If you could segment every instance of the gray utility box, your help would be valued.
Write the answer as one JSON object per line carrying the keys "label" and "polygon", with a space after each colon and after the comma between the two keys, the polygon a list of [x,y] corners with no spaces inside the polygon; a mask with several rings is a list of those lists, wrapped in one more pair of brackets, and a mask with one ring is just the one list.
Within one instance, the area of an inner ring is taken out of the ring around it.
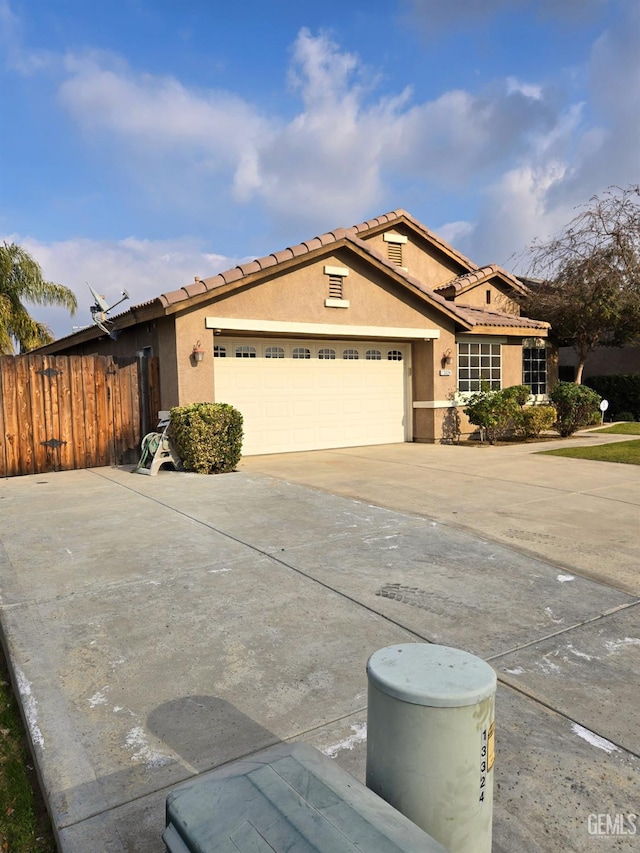
{"label": "gray utility box", "polygon": [[445,849],[422,830],[325,756],[307,744],[281,744],[199,776],[173,790],[167,797],[167,826],[162,838],[169,853],[309,853],[347,853],[354,850],[363,853],[446,853]]}

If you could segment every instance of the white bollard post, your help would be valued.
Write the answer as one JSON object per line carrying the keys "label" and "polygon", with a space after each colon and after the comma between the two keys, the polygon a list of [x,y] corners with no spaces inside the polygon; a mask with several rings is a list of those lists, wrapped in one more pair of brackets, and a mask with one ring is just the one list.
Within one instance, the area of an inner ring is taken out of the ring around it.
{"label": "white bollard post", "polygon": [[416,643],[392,646],[373,653],[367,664],[369,686],[366,785],[442,844],[451,853],[490,853],[492,834],[495,693],[497,680],[494,670],[479,658],[464,651],[443,646]]}

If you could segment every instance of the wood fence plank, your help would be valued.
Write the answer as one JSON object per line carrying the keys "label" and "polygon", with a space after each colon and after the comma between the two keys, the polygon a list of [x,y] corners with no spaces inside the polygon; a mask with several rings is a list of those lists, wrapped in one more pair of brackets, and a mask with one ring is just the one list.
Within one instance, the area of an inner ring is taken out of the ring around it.
{"label": "wood fence plank", "polygon": [[122,397],[120,372],[118,364],[113,359],[109,372],[109,376],[111,384],[111,395],[113,442],[115,464],[121,464],[125,448],[122,426],[122,408],[123,404]]}
{"label": "wood fence plank", "polygon": [[15,476],[19,474],[19,429],[17,413],[15,362],[14,357],[8,356],[0,359],[2,374],[6,446],[6,464],[7,476]]}
{"label": "wood fence plank", "polygon": [[19,457],[19,473],[23,475],[35,473],[34,446],[30,397],[30,375],[32,368],[29,358],[19,357],[15,361],[16,401],[16,411],[19,433],[18,445]]}
{"label": "wood fence plank", "polygon": [[[59,413],[58,377],[54,374],[57,370],[57,360],[55,355],[47,357],[48,367],[51,372],[48,381],[48,400],[50,415],[50,441],[59,443],[61,436]],[[60,444],[50,445],[51,462],[53,471],[57,471],[61,470],[61,448]]]}
{"label": "wood fence plank", "polygon": [[70,470],[76,467],[75,462],[73,422],[72,417],[70,372],[69,358],[65,356],[57,356],[55,360],[55,368],[59,372],[56,378],[56,386],[58,406],[59,432],[59,440],[63,442],[59,449],[59,460],[60,470]]}
{"label": "wood fence plank", "polygon": [[122,430],[123,454],[134,448],[134,438],[135,434],[133,418],[134,412],[134,406],[137,405],[137,398],[134,397],[134,384],[137,389],[137,372],[132,375],[131,365],[120,363],[119,368],[119,375],[121,392],[122,408]]}
{"label": "wood fence plank", "polygon": [[51,382],[49,377],[44,371],[48,371],[51,368],[49,356],[43,356],[43,371],[41,377],[42,398],[45,426],[45,442],[41,444],[39,455],[39,472],[56,471],[56,457],[53,452],[53,448],[47,443],[55,437],[54,433],[56,428],[53,421],[51,397]]}
{"label": "wood fence plank", "polygon": [[88,467],[85,418],[85,400],[83,380],[83,359],[79,356],[68,356],[70,381],[71,405],[71,416],[74,441],[75,468],[84,468]]}
{"label": "wood fence plank", "polygon": [[140,360],[135,360],[129,367],[132,401],[131,424],[128,436],[127,449],[137,455],[139,450],[139,444],[141,437],[142,422],[141,413],[140,368]]}
{"label": "wood fence plank", "polygon": [[95,375],[96,369],[96,357],[90,356],[82,356],[82,363],[83,388],[84,400],[85,441],[86,451],[86,467],[97,467],[98,463],[96,415],[97,417]]}
{"label": "wood fence plank", "polygon": [[96,365],[95,376],[96,398],[96,428],[97,450],[97,465],[101,467],[108,465],[110,461],[109,456],[109,422],[108,415],[107,394],[106,374],[108,359],[105,357],[98,357]]}
{"label": "wood fence plank", "polygon": [[43,394],[43,384],[47,379],[41,372],[45,366],[43,356],[37,355],[28,355],[30,372],[30,385],[29,390],[32,428],[33,432],[34,473],[43,473],[47,471],[47,455],[46,448],[43,443],[48,439],[46,425]]}
{"label": "wood fence plank", "polygon": [[[4,411],[5,407],[3,389],[3,380],[2,371],[0,368],[0,477],[4,477],[8,476],[7,471],[6,448],[6,435]],[[2,362],[3,356],[0,356],[0,366]]]}

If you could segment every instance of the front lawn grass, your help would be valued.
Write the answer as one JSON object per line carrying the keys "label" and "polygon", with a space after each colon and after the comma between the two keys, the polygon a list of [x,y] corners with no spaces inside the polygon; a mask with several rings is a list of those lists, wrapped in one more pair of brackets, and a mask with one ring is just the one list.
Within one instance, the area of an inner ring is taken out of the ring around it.
{"label": "front lawn grass", "polygon": [[10,686],[6,662],[0,645],[0,851],[11,853],[56,853],[56,847],[48,815],[39,788],[17,703]]}
{"label": "front lawn grass", "polygon": [[582,447],[564,448],[556,450],[541,451],[543,454],[598,461],[611,462],[627,464],[640,465],[640,440],[631,440],[603,445]]}
{"label": "front lawn grass", "polygon": [[594,430],[594,432],[600,433],[624,435],[640,435],[640,423],[636,422],[621,422],[598,430]]}

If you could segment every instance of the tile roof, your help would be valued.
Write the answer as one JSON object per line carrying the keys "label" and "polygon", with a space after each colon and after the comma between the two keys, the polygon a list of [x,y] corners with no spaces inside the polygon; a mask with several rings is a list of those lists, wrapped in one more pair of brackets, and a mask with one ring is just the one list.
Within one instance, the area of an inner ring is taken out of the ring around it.
{"label": "tile roof", "polygon": [[[339,228],[312,238],[304,242],[241,264],[204,279],[196,277],[195,281],[176,290],[163,293],[154,299],[135,305],[109,319],[113,321],[129,316],[136,322],[136,315],[142,309],[157,307],[166,309],[261,272],[269,268],[341,241],[366,254],[426,296],[442,310],[463,325],[470,327],[476,324],[537,328],[546,328],[548,324],[542,324],[522,318],[481,312],[447,300],[439,293],[453,287],[457,291],[497,275],[507,280],[517,289],[523,290],[522,283],[495,264],[480,268],[476,264],[456,250],[434,232],[427,228],[403,209],[400,208],[348,228]],[[436,288],[430,288],[375,250],[371,244],[357,236],[402,221],[407,222],[428,241],[469,271]],[[490,318],[500,316],[500,322],[492,322]],[[480,314],[488,319],[478,320]]]}
{"label": "tile roof", "polygon": [[[404,219],[409,222],[433,244],[442,251],[470,270],[475,271],[479,269],[472,261],[460,253],[429,229],[402,209],[397,209],[381,216],[347,228],[339,228],[315,237],[302,243],[278,251],[202,280],[205,291],[211,291],[258,271],[308,253],[344,239],[351,240],[362,249],[364,241],[358,239],[358,234],[367,233],[377,227]],[[161,294],[158,298],[163,306],[168,307],[186,299],[191,295],[186,286],[174,291]],[[421,288],[425,292],[433,296],[433,290]],[[387,261],[376,253],[376,259]],[[514,284],[519,285],[514,278]]]}
{"label": "tile roof", "polygon": [[438,292],[446,291],[453,288],[457,294],[470,286],[476,285],[497,276],[507,280],[510,285],[518,291],[522,292],[527,289],[522,280],[518,279],[506,271],[496,264],[491,264],[463,274],[434,288]]}
{"label": "tile roof", "polygon": [[472,306],[456,304],[457,312],[473,326],[492,326],[521,328],[542,329],[550,329],[550,324],[547,322],[500,312],[490,311]]}

